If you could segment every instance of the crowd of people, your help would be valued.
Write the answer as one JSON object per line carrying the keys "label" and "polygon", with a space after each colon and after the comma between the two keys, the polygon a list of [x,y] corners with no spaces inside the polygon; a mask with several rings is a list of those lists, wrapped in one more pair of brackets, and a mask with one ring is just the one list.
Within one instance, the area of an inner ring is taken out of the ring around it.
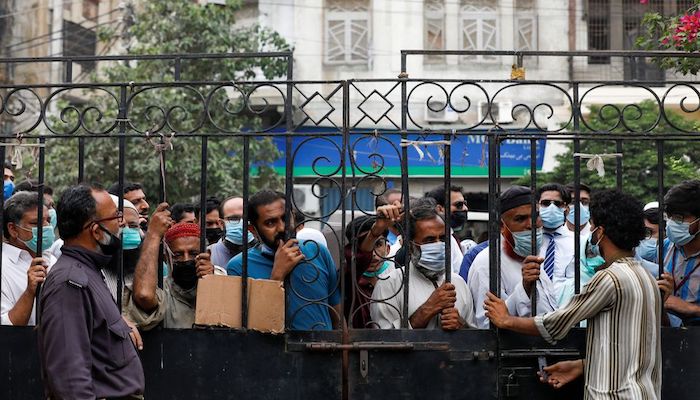
{"label": "crowd of people", "polygon": [[[491,253],[486,237],[479,242],[460,234],[468,222],[468,206],[461,187],[438,187],[419,198],[404,198],[400,190],[388,189],[375,199],[376,213],[363,214],[345,224],[345,247],[339,252],[330,251],[341,242],[335,232],[319,231],[305,225],[304,213],[287,214],[289,198],[274,190],[261,190],[249,197],[206,198],[204,210],[193,204],[162,204],[152,207],[142,185],[128,182],[121,187],[80,184],[66,189],[55,204],[52,190],[45,185],[43,202],[38,201],[37,185],[26,181],[15,186],[13,170],[5,166],[2,261],[2,325],[38,325],[39,346],[47,390],[58,398],[137,398],[143,391],[143,373],[134,349],[143,347],[139,332],[157,327],[190,329],[194,323],[198,281],[214,274],[283,281],[286,286],[288,329],[295,330],[354,328],[389,329],[439,329],[488,328],[490,324],[557,341],[580,321],[588,320],[588,341],[604,350],[587,356],[586,362],[551,366],[549,383],[555,386],[567,383],[567,377],[609,364],[610,357],[618,357],[614,378],[586,374],[589,383],[616,391],[625,379],[637,382],[630,390],[652,393],[658,389],[660,354],[643,350],[659,347],[658,327],[700,325],[700,273],[696,259],[700,252],[700,180],[686,181],[672,187],[664,196],[665,240],[659,244],[659,203],[645,204],[624,193],[580,185],[545,184],[535,191],[516,185],[499,194],[500,234],[500,293],[490,293]],[[653,372],[650,380],[632,378],[621,368]],[[613,338],[609,326],[623,321],[626,329],[615,329]],[[581,293],[576,294],[576,268],[580,273]],[[576,234],[580,244],[578,265],[575,259]],[[536,291],[536,313],[532,309],[532,296]],[[345,291],[339,286],[344,273]],[[618,348],[605,347],[613,340]],[[576,232],[575,213],[580,217]]]}

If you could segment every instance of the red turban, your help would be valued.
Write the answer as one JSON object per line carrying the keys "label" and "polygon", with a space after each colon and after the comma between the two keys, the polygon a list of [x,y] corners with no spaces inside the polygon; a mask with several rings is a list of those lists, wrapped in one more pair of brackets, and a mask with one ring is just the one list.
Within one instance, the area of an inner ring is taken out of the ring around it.
{"label": "red turban", "polygon": [[199,238],[201,233],[199,225],[192,223],[182,222],[173,225],[166,231],[165,235],[165,239],[167,243],[171,243],[176,239],[184,237],[194,237]]}

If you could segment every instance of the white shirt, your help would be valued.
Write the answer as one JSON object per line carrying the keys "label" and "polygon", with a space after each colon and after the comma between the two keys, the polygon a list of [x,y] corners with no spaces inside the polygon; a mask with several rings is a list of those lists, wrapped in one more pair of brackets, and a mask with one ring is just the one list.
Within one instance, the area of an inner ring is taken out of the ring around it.
{"label": "white shirt", "polygon": [[[554,235],[555,250],[554,267],[552,280],[554,285],[554,292],[557,299],[561,298],[564,291],[565,287],[570,285],[574,280],[574,246],[575,242],[574,233],[569,230],[565,225],[554,230],[555,236]],[[546,233],[543,238],[542,246],[540,249],[540,257],[545,258],[550,239]]]}
{"label": "white shirt", "polygon": [[54,242],[52,246],[48,248],[45,252],[51,254],[56,260],[60,257],[62,253],[61,249],[64,243],[63,239],[57,238]]}
{"label": "white shirt", "polygon": [[324,235],[319,231],[315,229],[306,227],[296,232],[296,238],[300,241],[313,241],[317,244],[322,245],[327,248],[328,246],[327,241]]}
{"label": "white shirt", "polygon": [[[370,306],[370,313],[373,322],[383,329],[401,329],[401,314],[403,310],[403,283],[404,275],[403,268],[393,270],[387,279],[378,281],[372,293],[372,302]],[[427,278],[411,264],[408,286],[409,290],[408,318],[414,314],[418,308],[422,306],[436,289],[435,284]],[[465,320],[468,327],[475,327],[472,297],[464,280],[457,274],[452,274],[452,282],[455,287],[457,297],[455,306],[461,318]],[[425,329],[440,329],[437,316],[428,323]],[[444,283],[444,274],[436,282],[438,287]]]}
{"label": "white shirt", "polygon": [[[501,291],[500,298],[504,299],[511,315],[518,316],[531,316],[531,301],[522,284],[522,262],[512,258],[501,248],[500,256],[501,264]],[[473,302],[475,306],[477,328],[487,329],[489,322],[485,315],[485,311],[483,307],[489,287],[489,251],[484,251],[479,253],[474,260],[468,274],[468,285],[473,298]],[[552,282],[544,271],[545,267],[541,266],[540,278],[537,283],[538,294],[537,299],[537,316],[557,309],[557,298],[554,294],[554,288]],[[501,235],[501,244],[505,239]]]}
{"label": "white shirt", "polygon": [[[449,236],[451,237],[451,259],[452,271],[455,273],[459,273],[463,259],[463,254],[462,254],[460,245],[453,236]],[[394,244],[395,245],[391,245],[387,258],[394,259],[394,257],[398,251],[402,246],[402,237],[400,234]]]}
{"label": "white shirt", "polygon": [[[28,280],[27,272],[33,258],[27,251],[18,248],[8,243],[2,243],[2,274],[0,312],[1,325],[13,325],[9,318],[9,313],[27,288]],[[43,255],[48,264],[49,270],[56,260],[48,251]],[[29,327],[35,325],[35,311],[34,308],[28,322]]]}

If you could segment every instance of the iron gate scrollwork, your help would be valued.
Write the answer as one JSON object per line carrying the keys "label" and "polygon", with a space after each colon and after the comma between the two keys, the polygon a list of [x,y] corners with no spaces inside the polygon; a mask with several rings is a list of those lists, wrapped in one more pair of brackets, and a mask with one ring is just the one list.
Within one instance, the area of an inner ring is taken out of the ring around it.
{"label": "iron gate scrollwork", "polygon": [[[651,88],[655,82],[481,79],[426,79],[410,77],[407,58],[434,54],[429,51],[403,51],[401,76],[396,79],[356,79],[336,81],[294,81],[291,53],[210,55],[140,56],[0,60],[4,65],[28,62],[57,62],[65,65],[68,79],[73,62],[155,60],[172,63],[173,82],[71,83],[71,79],[50,84],[0,84],[0,118],[3,125],[2,143],[11,145],[38,143],[38,176],[41,184],[61,171],[45,171],[45,154],[57,140],[76,140],[76,183],[87,177],[85,142],[116,138],[118,156],[118,183],[124,187],[128,143],[149,143],[159,149],[163,166],[171,144],[181,140],[201,140],[199,184],[200,207],[206,208],[209,146],[224,139],[242,142],[240,192],[247,201],[256,166],[251,164],[251,142],[267,137],[284,153],[276,171],[285,178],[287,237],[294,237],[293,211],[324,230],[330,252],[339,270],[331,292],[319,297],[306,297],[288,279],[286,293],[303,299],[305,307],[320,306],[337,313],[328,300],[339,294],[346,323],[335,329],[322,323],[314,326],[315,332],[290,331],[283,336],[220,329],[158,330],[147,333],[143,356],[149,398],[259,397],[264,398],[496,398],[581,398],[581,385],[557,393],[536,382],[537,357],[546,356],[549,362],[583,355],[584,330],[575,329],[570,338],[556,346],[492,329],[450,331],[408,329],[409,272],[403,274],[395,292],[379,299],[358,288],[357,239],[345,231],[351,221],[375,211],[362,206],[359,193],[381,196],[398,181],[404,202],[404,222],[397,225],[406,259],[400,264],[394,255],[380,254],[381,261],[392,261],[397,267],[410,264],[408,217],[413,184],[414,158],[429,160],[446,188],[472,171],[483,171],[488,178],[490,291],[500,292],[498,193],[504,176],[526,172],[537,175],[539,151],[550,140],[572,141],[575,153],[583,153],[585,140],[611,141],[618,152],[624,152],[626,142],[641,141],[655,147],[661,161],[666,141],[699,141],[700,132],[682,128],[666,114],[674,107],[669,99],[680,96],[679,111],[688,115],[700,110],[698,86],[686,81],[664,80],[665,89]],[[36,398],[41,391],[32,330],[5,326],[0,327],[3,375],[2,398]],[[272,56],[287,62],[287,77],[266,81],[211,81],[181,80],[186,60]],[[664,397],[689,398],[671,373],[690,355],[699,355],[695,331],[664,330]],[[657,111],[645,126],[637,126],[645,111],[636,104],[602,104],[597,110],[606,126],[593,125],[585,108],[597,91],[621,86],[639,88]],[[522,61],[523,57],[588,57],[590,52],[460,52],[440,52],[444,55],[487,55]],[[393,309],[399,317],[393,329],[376,329],[379,323],[370,319],[354,327],[354,317],[380,304]],[[529,167],[510,167],[501,148],[515,141],[529,144]],[[294,187],[299,181],[311,186],[310,194],[325,206],[317,211],[304,209]],[[457,114],[456,124],[431,125],[420,113],[447,111]],[[180,177],[154,171],[160,185],[159,201],[167,200],[167,188]],[[512,125],[500,124],[494,106],[506,97],[517,99],[505,112]],[[311,272],[306,283],[321,279],[313,260],[322,254],[317,242],[315,254],[305,261]],[[661,206],[664,192],[664,163],[659,161],[656,170]],[[448,254],[459,250],[447,243],[446,281],[456,276]],[[656,53],[605,52],[610,57],[660,56]],[[615,161],[616,185],[622,189],[623,158]],[[64,103],[70,92],[77,98],[92,92],[85,104]],[[580,185],[581,157],[572,160],[576,185]],[[247,287],[243,279],[243,324],[247,327]],[[467,154],[467,143],[480,143],[480,154]],[[574,260],[581,259],[580,236],[576,235]],[[575,291],[580,291],[580,272],[575,269]],[[292,313],[286,321],[289,329],[297,316]],[[670,132],[653,131],[662,123]],[[247,260],[244,256],[243,278],[247,277]],[[443,219],[450,221],[449,202]],[[575,226],[580,227],[580,214],[576,211]],[[2,159],[9,153],[0,145]],[[700,379],[700,370],[689,373]],[[558,99],[558,104],[539,99]]]}

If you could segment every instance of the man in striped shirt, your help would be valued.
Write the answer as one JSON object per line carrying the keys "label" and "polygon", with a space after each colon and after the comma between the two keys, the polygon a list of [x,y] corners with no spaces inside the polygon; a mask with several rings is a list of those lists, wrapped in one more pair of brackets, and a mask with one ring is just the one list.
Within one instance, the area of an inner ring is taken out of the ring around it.
{"label": "man in striped shirt", "polygon": [[567,361],[544,368],[549,375],[547,383],[558,388],[583,374],[585,378],[585,399],[659,399],[661,388],[661,363],[660,328],[662,299],[659,293],[659,287],[667,297],[672,287],[671,276],[664,274],[658,284],[633,256],[633,250],[645,236],[642,205],[631,196],[615,191],[603,191],[594,195],[591,204],[591,241],[594,252],[599,252],[605,261],[582,291],[565,306],[554,312],[532,318],[522,318],[509,316],[504,302],[491,293],[485,303],[486,315],[498,327],[532,335],[540,335],[552,344],[563,338],[580,320],[588,319],[586,354],[585,360]]}

